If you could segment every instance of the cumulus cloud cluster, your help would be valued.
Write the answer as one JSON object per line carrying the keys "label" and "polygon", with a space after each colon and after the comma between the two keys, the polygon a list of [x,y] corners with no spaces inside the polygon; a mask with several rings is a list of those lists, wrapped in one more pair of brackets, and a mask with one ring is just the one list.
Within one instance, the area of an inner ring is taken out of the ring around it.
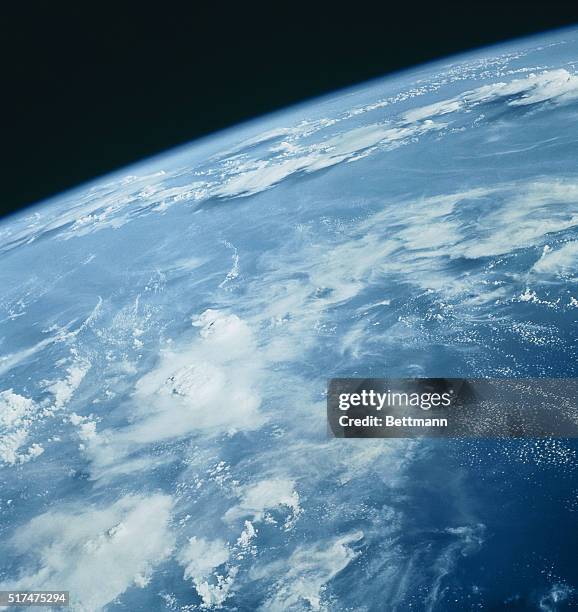
{"label": "cumulus cloud cluster", "polygon": [[141,587],[147,584],[153,569],[167,558],[174,544],[173,537],[168,527],[172,502],[170,497],[158,494],[150,496],[128,495],[109,505],[91,507],[84,504],[76,507],[63,507],[40,514],[15,532],[10,543],[23,557],[33,559],[38,570],[24,573],[16,580],[0,583],[4,589],[70,590],[76,609],[88,612],[100,609],[132,585]]}
{"label": "cumulus cloud cluster", "polygon": [[486,104],[502,100],[509,106],[514,107],[528,106],[544,102],[550,102],[556,104],[564,104],[575,100],[578,96],[578,77],[564,69],[559,69],[530,74],[523,78],[514,79],[508,82],[500,82],[481,86],[475,89],[464,92],[455,97],[404,112],[403,119],[409,123],[471,109],[481,104]]}
{"label": "cumulus cloud cluster", "polygon": [[241,493],[240,503],[228,509],[224,516],[225,521],[232,521],[244,517],[251,517],[252,521],[272,520],[266,511],[276,508],[285,507],[290,511],[285,521],[285,529],[290,529],[302,511],[299,501],[299,496],[294,482],[288,479],[277,478],[273,479],[264,479],[257,483],[246,487]]}
{"label": "cumulus cloud cluster", "polygon": [[[259,382],[263,375],[263,360],[260,356],[253,333],[248,324],[234,314],[208,309],[193,319],[192,324],[198,331],[198,336],[189,346],[163,352],[158,365],[137,381],[133,400],[127,408],[132,424],[103,431],[96,438],[89,440],[88,451],[95,464],[95,475],[125,460],[128,455],[149,444],[175,440],[195,433],[210,436],[242,430],[247,431],[261,427],[266,419],[260,411],[261,397],[259,391]],[[130,470],[130,463],[124,466]]]}
{"label": "cumulus cloud cluster", "polygon": [[540,274],[551,275],[560,278],[576,278],[578,267],[578,242],[572,241],[564,244],[558,248],[554,249],[548,245],[544,247],[542,255],[538,261],[534,264],[532,270]]}
{"label": "cumulus cloud cluster", "polygon": [[234,575],[223,577],[212,583],[210,579],[215,570],[229,561],[230,552],[226,543],[220,539],[210,541],[206,539],[193,536],[189,539],[187,544],[182,548],[177,557],[179,562],[184,568],[184,578],[192,581],[204,605],[208,607],[221,605],[227,598]]}
{"label": "cumulus cloud cluster", "polygon": [[40,455],[44,450],[42,446],[36,443],[32,443],[25,452],[21,450],[27,440],[29,433],[29,429],[34,419],[37,407],[32,400],[16,393],[11,389],[0,392],[0,460],[6,464],[11,465],[25,462]]}

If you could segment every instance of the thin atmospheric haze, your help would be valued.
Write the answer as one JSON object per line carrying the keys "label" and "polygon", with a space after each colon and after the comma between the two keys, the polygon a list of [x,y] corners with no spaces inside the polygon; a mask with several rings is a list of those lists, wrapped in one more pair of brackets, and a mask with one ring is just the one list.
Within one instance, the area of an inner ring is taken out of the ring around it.
{"label": "thin atmospheric haze", "polygon": [[382,78],[269,115],[132,166],[0,220],[0,589],[69,590],[72,610],[406,611],[571,610],[577,606],[578,443],[569,439],[332,439],[327,436],[325,401],[327,378],[344,377],[558,378],[576,376],[578,293],[578,29],[567,29],[478,50]]}

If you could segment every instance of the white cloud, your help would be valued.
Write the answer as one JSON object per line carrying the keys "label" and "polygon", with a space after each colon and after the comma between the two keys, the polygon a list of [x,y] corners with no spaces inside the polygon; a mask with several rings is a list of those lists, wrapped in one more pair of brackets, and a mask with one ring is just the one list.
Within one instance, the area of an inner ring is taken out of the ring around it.
{"label": "white cloud", "polygon": [[[250,305],[257,314],[255,326],[270,320],[270,332],[267,337],[267,359],[296,358],[319,338],[316,334],[332,334],[331,314],[336,308],[365,293],[402,282],[432,293],[432,298],[440,303],[440,311],[431,315],[441,322],[446,315],[455,320],[455,308],[471,306],[480,307],[513,298],[522,288],[516,285],[515,274],[507,284],[501,275],[485,268],[483,258],[498,257],[541,245],[557,233],[578,226],[578,183],[574,178],[549,178],[509,182],[433,196],[383,202],[383,210],[343,225],[340,232],[326,235],[313,226],[287,234],[281,247],[260,257],[261,276],[248,284],[247,292],[252,298]],[[383,349],[384,342],[395,342],[396,334],[408,336],[407,324],[392,322],[388,336],[380,334],[380,327],[368,327],[378,314],[360,306],[358,315],[341,327],[338,337],[342,354],[356,359]],[[568,245],[560,255],[560,265],[569,271],[575,248]],[[462,273],[456,273],[456,259],[468,258],[473,263]],[[537,267],[547,266],[547,258]]]}
{"label": "white cloud", "polygon": [[144,445],[182,438],[196,432],[208,436],[259,429],[267,420],[260,410],[261,402],[259,383],[263,376],[264,359],[256,343],[253,332],[248,324],[234,314],[208,309],[193,320],[193,326],[199,328],[198,337],[187,345],[163,353],[157,366],[138,380],[133,398],[127,407],[131,424],[125,427],[101,431],[96,439],[89,441],[88,452],[95,462],[93,466],[99,474],[125,458],[127,454]]}
{"label": "white cloud", "polygon": [[205,578],[210,575],[213,570],[219,566],[227,562],[229,558],[229,548],[223,540],[219,540],[209,541],[203,538],[191,537],[186,545],[181,550],[178,556],[178,560],[185,568],[184,574],[185,578]]}
{"label": "white cloud", "polygon": [[509,101],[510,106],[525,106],[540,103],[546,101],[551,101],[560,104],[572,101],[578,97],[578,77],[563,69],[547,71],[539,74],[531,74],[524,80],[513,81],[510,87],[506,89],[504,95],[510,95],[510,92],[517,93],[522,92],[522,96]]}
{"label": "white cloud", "polygon": [[[286,562],[275,568],[283,577],[276,584],[274,591],[265,604],[264,609],[273,612],[279,612],[291,609],[300,609],[305,605],[314,610],[331,610],[330,604],[323,601],[323,593],[326,586],[335,576],[349,565],[358,556],[351,546],[363,538],[363,534],[360,530],[309,545],[305,544],[298,547]],[[261,572],[267,571],[266,566]]]}
{"label": "white cloud", "polygon": [[57,410],[61,409],[68,403],[86,375],[91,366],[88,362],[79,360],[67,368],[65,378],[54,381],[46,381],[42,384],[48,392],[54,396],[52,407]]}
{"label": "white cloud", "polygon": [[6,464],[11,465],[25,462],[41,454],[43,450],[40,445],[34,444],[25,452],[19,452],[28,438],[30,427],[34,419],[34,413],[36,409],[35,403],[30,399],[15,393],[11,389],[0,392],[0,460]]}
{"label": "white cloud", "polygon": [[78,428],[78,436],[83,441],[93,440],[97,436],[96,425],[97,425],[96,421],[92,420],[92,415],[88,417],[84,417],[73,413],[69,416],[69,421]]}
{"label": "white cloud", "polygon": [[177,559],[184,568],[184,578],[192,581],[198,594],[202,599],[204,607],[211,607],[220,605],[227,599],[235,574],[235,569],[226,577],[217,575],[212,577],[213,572],[229,560],[230,552],[226,543],[222,540],[216,540],[210,541],[203,538],[192,537],[179,553]]}
{"label": "white cloud", "polygon": [[237,540],[236,545],[242,550],[248,549],[251,544],[252,540],[256,537],[257,531],[253,524],[249,521],[245,520],[244,524],[244,528],[241,534]]}
{"label": "white cloud", "polygon": [[542,595],[538,603],[539,610],[542,612],[555,612],[560,609],[559,603],[560,604],[567,601],[575,592],[575,588],[567,584],[561,583],[556,583],[549,587],[546,593]]}
{"label": "white cloud", "polygon": [[0,375],[4,374],[22,362],[28,359],[33,355],[39,352],[48,346],[56,342],[61,338],[57,335],[43,339],[31,347],[12,353],[0,356]]}
{"label": "white cloud", "polygon": [[578,225],[578,183],[572,180],[557,180],[549,178],[526,183],[506,184],[498,188],[501,192],[499,201],[469,229],[464,239],[450,249],[450,254],[474,258],[509,253],[519,248],[532,246],[543,240],[548,234],[558,232]]}
{"label": "white cloud", "polygon": [[247,169],[230,174],[224,182],[209,190],[212,195],[220,197],[235,197],[252,195],[268,189],[290,176],[300,172],[312,173],[346,161],[351,161],[359,158],[359,154],[378,145],[386,147],[390,145],[398,146],[428,132],[441,130],[446,125],[437,124],[432,121],[426,121],[422,123],[410,126],[402,125],[376,124],[350,129],[310,145],[291,148],[290,155],[285,151],[280,155],[269,160],[257,160]]}
{"label": "white cloud", "polygon": [[221,187],[217,187],[214,191],[214,195],[223,197],[242,196],[252,195],[268,189],[294,173],[304,170],[309,164],[313,163],[314,159],[306,157],[297,157],[292,159],[284,160],[274,164],[263,164],[261,168],[235,175],[224,183]]}
{"label": "white cloud", "polygon": [[556,249],[549,247],[545,247],[542,255],[538,261],[534,264],[532,270],[537,273],[544,274],[568,277],[575,277],[578,273],[578,242],[569,242]]}
{"label": "white cloud", "polygon": [[17,530],[9,542],[20,553],[30,557],[34,564],[27,569],[24,565],[20,579],[2,583],[2,588],[51,590],[58,589],[70,590],[75,609],[93,612],[100,610],[133,585],[144,585],[152,569],[168,557],[173,547],[173,537],[169,529],[171,497],[158,494],[147,497],[134,495],[127,496],[106,507],[74,506],[49,511],[36,517]]}
{"label": "white cloud", "polygon": [[240,518],[251,517],[253,521],[261,521],[266,516],[264,511],[284,507],[291,512],[285,522],[285,528],[290,528],[302,511],[300,505],[299,495],[295,488],[295,483],[288,479],[276,478],[274,479],[264,479],[245,488],[241,495],[241,500],[238,505],[234,506],[227,511],[224,517],[226,521],[232,521]]}
{"label": "white cloud", "polygon": [[403,116],[405,122],[410,123],[469,109],[481,104],[490,103],[499,100],[504,100],[510,107],[527,106],[548,101],[558,104],[562,104],[575,100],[578,96],[578,76],[574,75],[563,69],[559,69],[533,73],[525,77],[507,82],[500,82],[484,85],[472,90],[464,92],[455,97],[406,111]]}
{"label": "white cloud", "polygon": [[413,109],[404,113],[403,118],[405,122],[412,123],[426,119],[430,119],[435,116],[444,115],[458,111],[462,109],[464,105],[463,101],[459,99],[449,99]]}

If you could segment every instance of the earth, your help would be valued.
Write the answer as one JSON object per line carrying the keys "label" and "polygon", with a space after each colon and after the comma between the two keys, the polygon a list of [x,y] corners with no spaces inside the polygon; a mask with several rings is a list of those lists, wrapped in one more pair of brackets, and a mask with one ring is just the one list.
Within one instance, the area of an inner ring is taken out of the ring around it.
{"label": "earth", "polygon": [[69,589],[73,610],[310,610],[357,611],[572,610],[578,605],[578,503],[577,442],[571,439],[451,440],[329,439],[324,412],[328,377],[434,377],[551,378],[576,376],[578,293],[578,30],[570,29],[484,49],[383,78],[255,120],[97,180],[0,221],[0,589]]}

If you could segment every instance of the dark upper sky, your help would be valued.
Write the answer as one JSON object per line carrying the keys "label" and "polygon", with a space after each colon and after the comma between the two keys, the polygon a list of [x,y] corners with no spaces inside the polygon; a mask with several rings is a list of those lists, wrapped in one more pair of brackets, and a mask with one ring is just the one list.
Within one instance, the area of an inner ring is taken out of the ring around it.
{"label": "dark upper sky", "polygon": [[2,97],[9,107],[3,112],[2,147],[5,158],[1,213],[7,213],[105,173],[203,135],[290,104],[428,60],[515,37],[578,22],[578,2],[445,3],[383,2],[379,10],[362,2],[339,4],[268,2],[268,7],[212,0],[209,4],[191,0],[185,8],[166,2],[133,4],[132,9],[98,10],[99,3],[79,3],[65,8],[53,3],[19,3],[19,7],[2,11],[1,30]]}

